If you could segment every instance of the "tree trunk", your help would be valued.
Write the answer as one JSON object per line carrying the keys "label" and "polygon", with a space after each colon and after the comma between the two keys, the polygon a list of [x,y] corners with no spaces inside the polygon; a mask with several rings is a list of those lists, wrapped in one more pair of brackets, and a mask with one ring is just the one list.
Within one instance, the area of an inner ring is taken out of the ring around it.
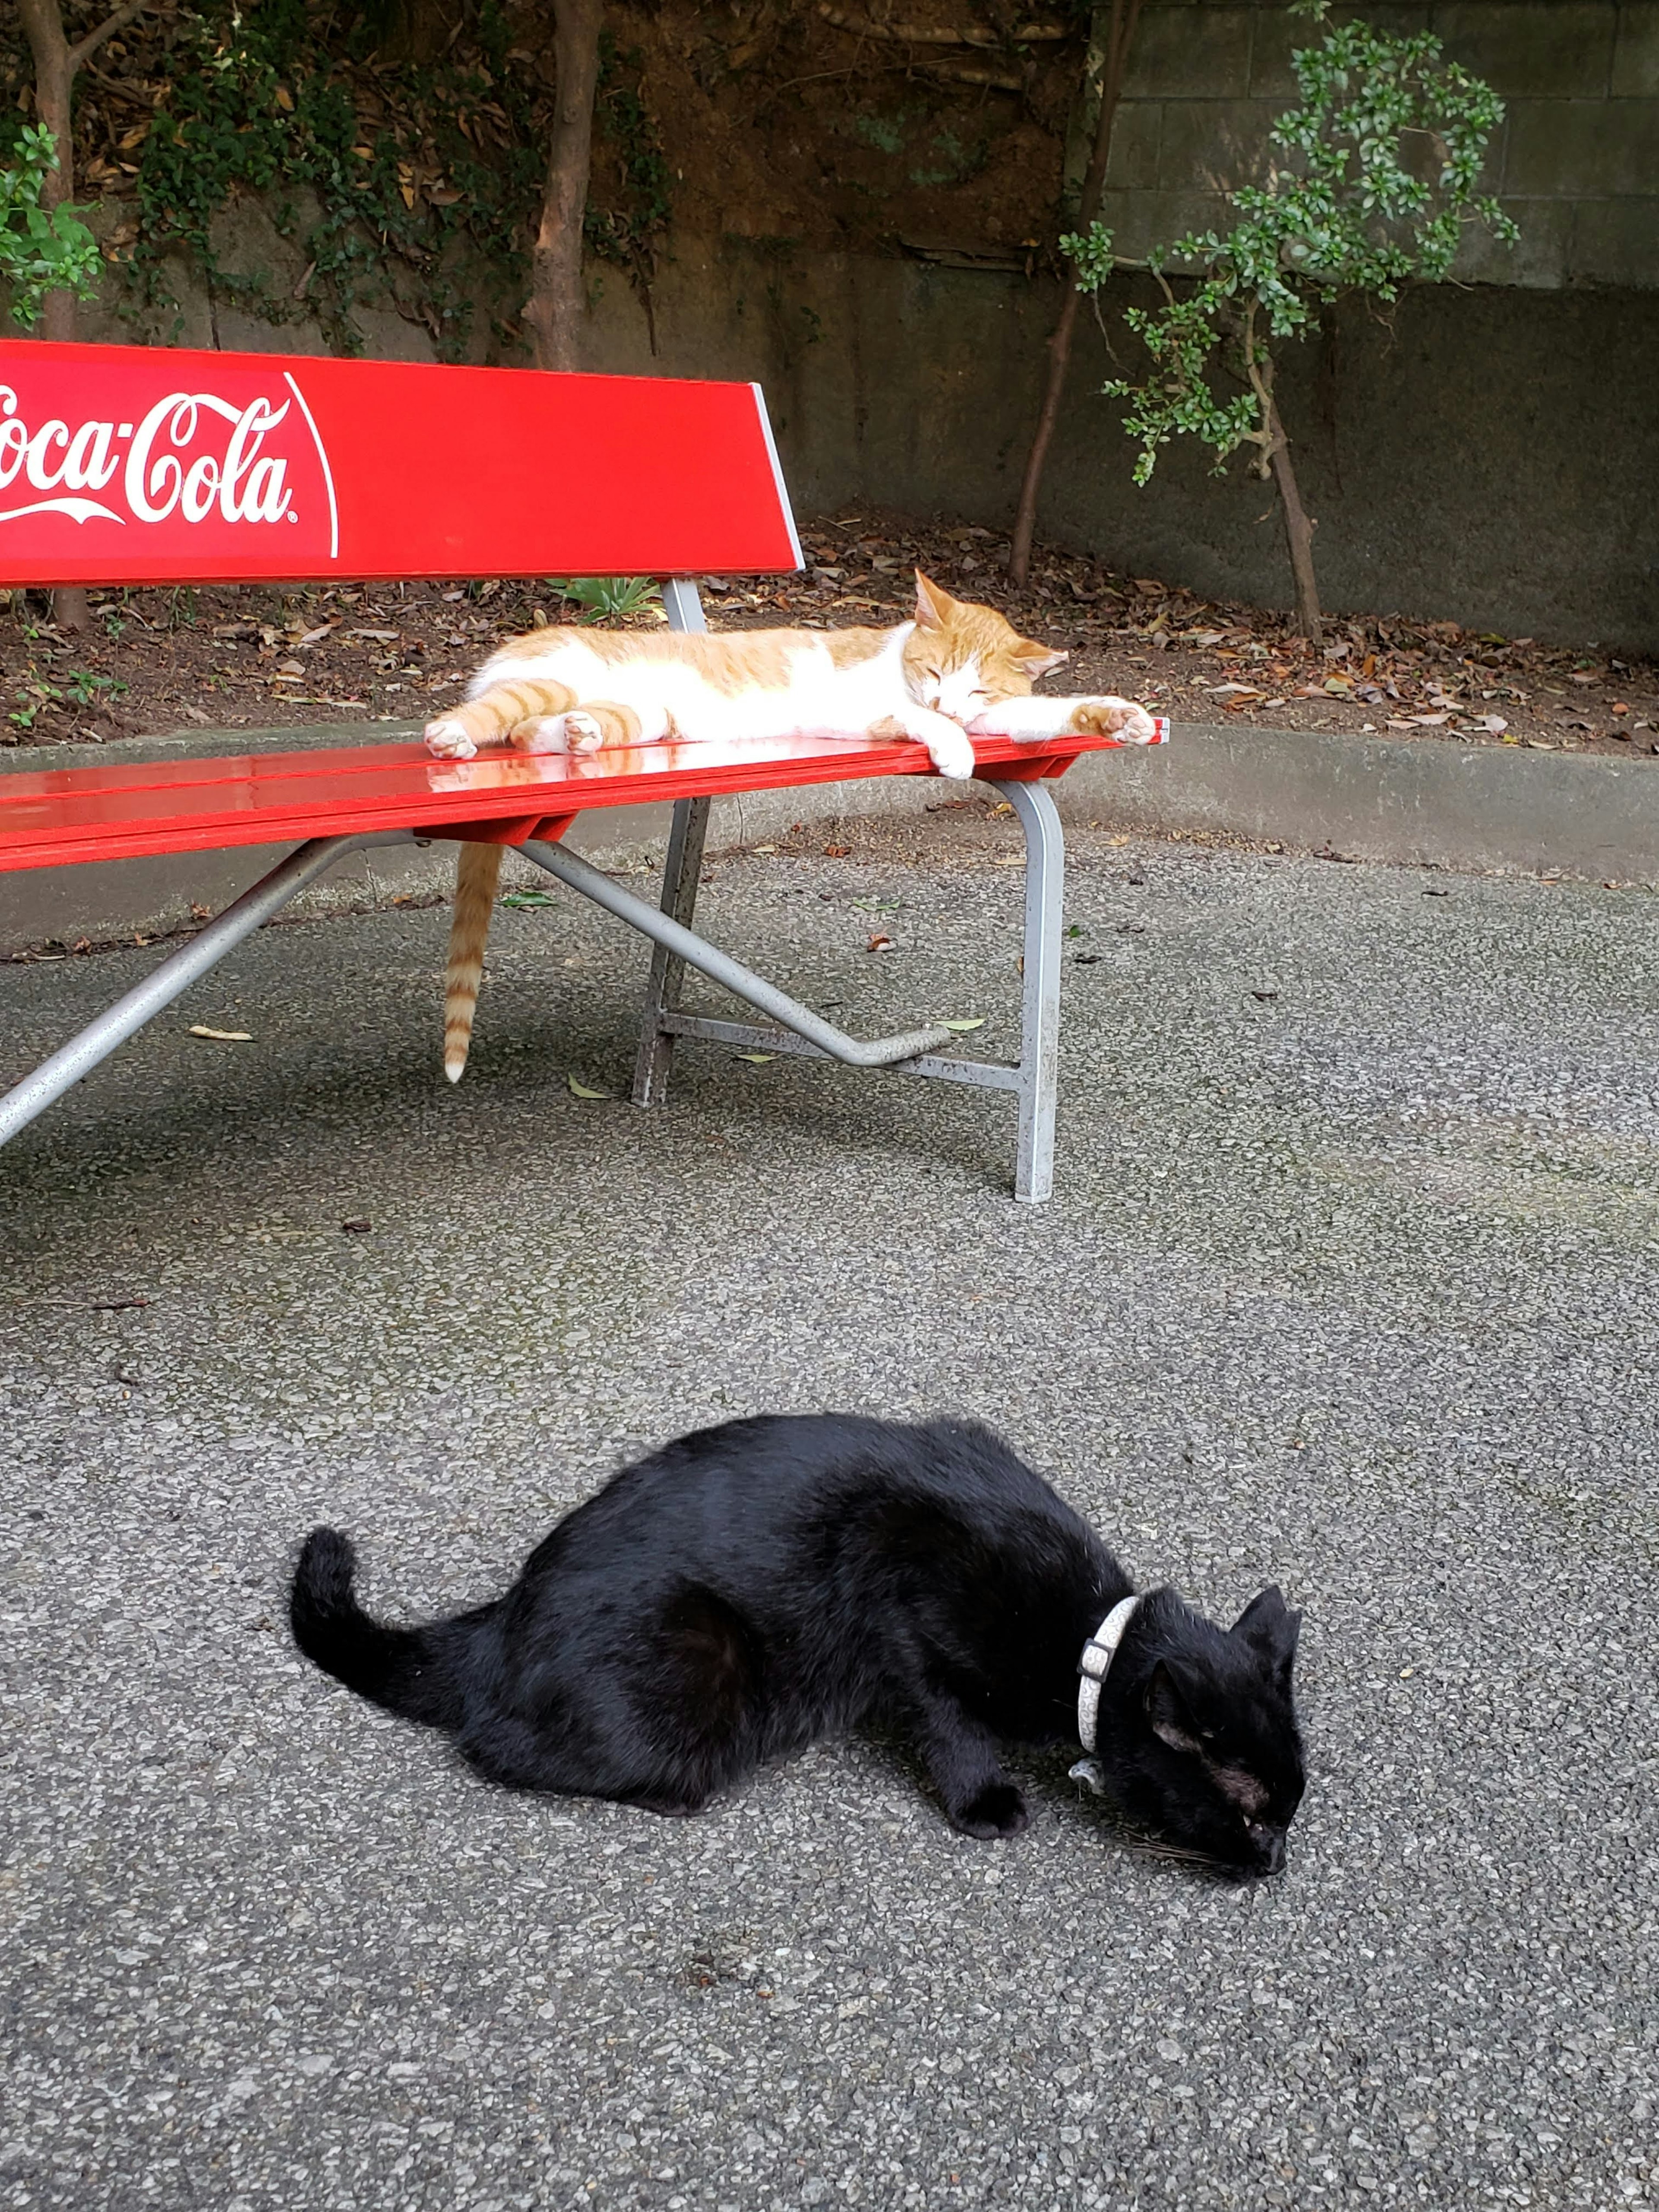
{"label": "tree trunk", "polygon": [[1312,551],[1314,522],[1304,509],[1286,438],[1276,404],[1270,392],[1268,400],[1269,457],[1279,501],[1294,584],[1297,621],[1301,633],[1316,649],[1322,645],[1322,625]]}
{"label": "tree trunk", "polygon": [[532,287],[524,319],[531,332],[538,368],[550,370],[574,370],[580,367],[586,304],[582,277],[583,227],[590,176],[592,139],[605,0],[555,0],[556,106],[541,222],[533,254]]}
{"label": "tree trunk", "polygon": [[[58,166],[45,180],[41,203],[49,212],[72,196],[72,149],[70,130],[70,90],[75,65],[63,26],[59,0],[18,0],[18,7],[31,46],[35,70],[35,119],[53,134]],[[65,299],[73,315],[73,295],[53,292],[46,296],[46,314],[50,317],[55,302]]]}
{"label": "tree trunk", "polygon": [[[18,0],[19,10],[30,43],[35,68],[36,119],[52,133],[58,165],[43,183],[42,204],[48,212],[73,198],[72,84],[80,63],[119,27],[142,11],[150,0],[131,0],[71,49],[64,31],[59,0]],[[72,291],[60,287],[44,296],[40,328],[43,338],[69,343],[76,337],[76,300]],[[88,596],[84,587],[64,586],[52,592],[52,617],[60,629],[79,632],[90,625]]]}
{"label": "tree trunk", "polygon": [[[1025,470],[1012,540],[1009,567],[1012,580],[1023,588],[1028,580],[1041,483],[1061,403],[1081,296],[1076,288],[1074,267],[1066,264],[1067,291],[1057,324],[1048,343],[1048,372],[1043,400]],[[1085,234],[1098,211],[1110,149],[1112,131],[1142,0],[1110,0],[1110,15],[1102,70],[1100,108],[1090,161],[1085,173],[1077,212],[1077,229]]]}

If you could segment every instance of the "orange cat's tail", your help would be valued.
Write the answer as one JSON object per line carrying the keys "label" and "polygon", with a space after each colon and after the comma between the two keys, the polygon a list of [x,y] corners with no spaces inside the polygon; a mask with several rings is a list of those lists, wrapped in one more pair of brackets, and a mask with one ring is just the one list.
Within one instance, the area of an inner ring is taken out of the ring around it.
{"label": "orange cat's tail", "polygon": [[491,842],[463,842],[460,851],[445,985],[444,1068],[450,1083],[459,1081],[467,1061],[486,945],[501,864],[502,848]]}

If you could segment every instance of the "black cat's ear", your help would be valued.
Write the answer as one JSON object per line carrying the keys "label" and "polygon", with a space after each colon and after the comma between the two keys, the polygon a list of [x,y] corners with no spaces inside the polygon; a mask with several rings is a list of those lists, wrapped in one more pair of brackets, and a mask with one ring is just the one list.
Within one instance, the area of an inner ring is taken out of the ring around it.
{"label": "black cat's ear", "polygon": [[1152,1730],[1166,1745],[1179,1751],[1195,1753],[1200,1751],[1199,1732],[1181,1686],[1168,1663],[1161,1659],[1155,1666],[1145,1695],[1145,1711]]}
{"label": "black cat's ear", "polygon": [[1288,1609],[1279,1586],[1268,1585],[1246,1607],[1231,1632],[1269,1658],[1281,1673],[1287,1673],[1294,1658],[1302,1618],[1301,1612]]}

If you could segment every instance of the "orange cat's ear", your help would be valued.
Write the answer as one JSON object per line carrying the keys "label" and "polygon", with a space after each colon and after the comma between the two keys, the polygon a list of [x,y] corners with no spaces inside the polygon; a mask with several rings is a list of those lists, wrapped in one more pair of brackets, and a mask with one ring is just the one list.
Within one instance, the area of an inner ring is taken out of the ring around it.
{"label": "orange cat's ear", "polygon": [[1013,650],[1013,660],[1033,681],[1065,662],[1069,657],[1067,650],[1048,648],[1033,641],[1022,639]]}
{"label": "orange cat's ear", "polygon": [[943,628],[957,604],[951,595],[929,580],[919,569],[915,572],[917,593],[915,622],[920,629]]}

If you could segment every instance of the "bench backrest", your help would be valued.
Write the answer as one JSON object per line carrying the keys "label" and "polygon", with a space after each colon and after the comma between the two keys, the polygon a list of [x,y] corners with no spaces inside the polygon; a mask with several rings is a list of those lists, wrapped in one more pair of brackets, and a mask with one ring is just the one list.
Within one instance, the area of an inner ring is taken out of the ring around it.
{"label": "bench backrest", "polygon": [[0,585],[161,583],[784,571],[801,566],[800,552],[760,389],[757,385],[0,340]]}

